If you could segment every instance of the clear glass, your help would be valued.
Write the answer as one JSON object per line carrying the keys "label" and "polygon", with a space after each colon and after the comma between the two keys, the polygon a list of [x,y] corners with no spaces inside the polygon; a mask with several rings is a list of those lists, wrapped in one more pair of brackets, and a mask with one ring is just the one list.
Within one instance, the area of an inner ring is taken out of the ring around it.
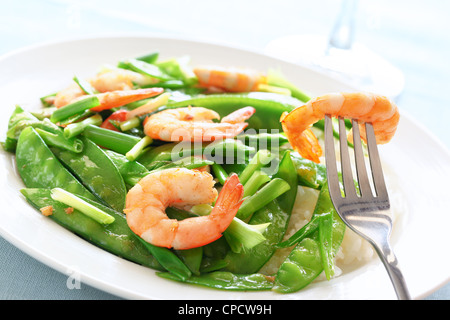
{"label": "clear glass", "polygon": [[374,92],[395,99],[400,95],[404,88],[404,77],[402,72],[396,67],[366,47],[354,41],[356,24],[356,17],[358,9],[358,0],[343,0],[339,14],[329,36],[313,34],[296,35],[283,37],[272,41],[266,48],[266,53],[292,62],[310,66],[335,77],[358,90]]}

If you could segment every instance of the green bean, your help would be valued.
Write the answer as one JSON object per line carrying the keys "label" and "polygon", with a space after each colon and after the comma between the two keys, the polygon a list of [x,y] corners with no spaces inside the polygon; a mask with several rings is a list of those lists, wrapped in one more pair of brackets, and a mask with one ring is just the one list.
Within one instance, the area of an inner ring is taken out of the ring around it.
{"label": "green bean", "polygon": [[68,206],[51,198],[51,190],[38,188],[25,188],[20,191],[26,198],[29,203],[38,210],[45,207],[51,206],[52,210],[52,214],[48,218],[54,221],[63,227],[78,235],[84,239],[107,251],[130,261],[161,271],[165,270],[139,241],[135,238],[134,234],[128,226],[124,215],[108,207],[102,205],[95,201],[80,196],[83,200],[99,208],[114,217],[114,222],[110,224],[106,225],[99,223],[75,209],[69,215],[67,210]]}
{"label": "green bean", "polygon": [[124,181],[119,171],[112,161],[100,147],[85,137],[81,137],[85,147],[81,153],[75,153],[57,148],[52,149],[53,152],[80,181],[96,196],[114,209],[119,211],[123,210],[125,203],[125,199],[127,191]]}
{"label": "green bean", "polygon": [[48,188],[50,189],[58,187],[63,188],[68,191],[75,194],[84,196],[94,200],[98,199],[80,183],[58,160],[36,131],[31,127],[26,127],[21,133],[18,140],[16,152],[16,160],[18,172],[27,188]]}
{"label": "green bean", "polygon": [[[259,273],[251,274],[234,274],[230,272],[222,271],[213,272],[202,274],[198,276],[194,275],[184,280],[183,282],[191,284],[199,285],[217,289],[222,289],[239,291],[270,290],[273,286],[272,278]],[[163,278],[179,281],[181,280],[179,278],[169,273],[165,273],[157,272],[157,275]]]}
{"label": "green bean", "polygon": [[140,141],[140,138],[135,136],[111,130],[103,128],[90,124],[83,130],[83,135],[98,145],[103,147],[125,155],[134,146]]}
{"label": "green bean", "polygon": [[69,117],[80,113],[92,108],[100,105],[100,102],[97,96],[88,95],[88,96],[82,98],[65,106],[58,109],[51,115],[50,120],[54,123],[60,122],[62,120],[69,118]]}

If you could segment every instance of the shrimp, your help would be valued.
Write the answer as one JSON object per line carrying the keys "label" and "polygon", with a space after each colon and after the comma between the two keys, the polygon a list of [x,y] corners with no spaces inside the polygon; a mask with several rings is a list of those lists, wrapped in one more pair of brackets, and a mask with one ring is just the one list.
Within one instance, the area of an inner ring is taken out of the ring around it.
{"label": "shrimp", "polygon": [[[364,123],[372,123],[376,138],[377,144],[384,144],[389,142],[395,134],[400,117],[398,109],[396,105],[386,97],[370,93],[332,93],[311,100],[306,104],[295,109],[289,113],[284,113],[280,119],[283,129],[287,136],[289,141],[294,149],[304,157],[315,162],[319,162],[319,158],[322,154],[322,150],[315,136],[310,132],[308,132],[310,126],[319,120],[324,118],[328,114],[334,117],[352,118],[358,120],[362,139],[366,142]],[[349,138],[353,135],[350,133]]]}
{"label": "shrimp", "polygon": [[224,117],[220,123],[216,123],[211,120],[219,120],[220,116],[217,112],[203,107],[184,107],[186,108],[167,109],[152,115],[144,120],[144,133],[154,139],[177,142],[182,141],[213,141],[219,139],[232,138],[239,134],[247,127],[248,123],[244,122],[254,114],[255,110],[252,106],[239,109]]}
{"label": "shrimp", "polygon": [[227,179],[218,197],[214,207],[209,215],[189,218],[179,221],[168,217],[165,212],[167,207],[172,206],[181,208],[198,204],[212,203],[216,198],[218,193],[214,186],[214,181],[212,175],[204,171],[191,170],[183,168],[172,168],[149,174],[139,181],[134,187],[130,189],[126,197],[126,205],[124,210],[128,224],[131,230],[146,241],[156,246],[171,248],[181,250],[203,246],[218,239],[231,223],[242,203],[243,187],[235,173]]}
{"label": "shrimp", "polygon": [[[96,91],[100,93],[115,91],[132,90],[135,83],[139,85],[143,85],[154,82],[155,80],[151,78],[130,70],[116,68],[99,73],[95,76],[87,80]],[[56,94],[54,101],[54,105],[58,108],[62,107],[85,95],[86,94],[78,84],[74,82],[67,87]]]}
{"label": "shrimp", "polygon": [[268,82],[265,76],[252,70],[233,68],[211,67],[195,67],[193,70],[199,81],[199,86],[203,87],[219,89],[228,92],[243,92],[256,91],[259,84]]}

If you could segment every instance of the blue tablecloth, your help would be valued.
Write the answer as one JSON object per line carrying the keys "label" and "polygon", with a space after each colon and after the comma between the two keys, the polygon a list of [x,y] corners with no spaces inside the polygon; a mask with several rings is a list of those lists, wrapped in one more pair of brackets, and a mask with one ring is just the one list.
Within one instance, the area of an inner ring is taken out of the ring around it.
{"label": "blue tablecloth", "polygon": [[[210,39],[262,51],[270,41],[286,35],[297,34],[317,34],[328,35],[340,8],[340,2],[333,0],[307,1],[303,0],[259,1],[240,0],[216,1],[199,0],[185,1],[168,0],[162,1],[131,0],[125,1],[25,0],[17,1],[1,0],[0,21],[0,55],[19,48],[37,43],[91,35],[134,33],[154,33]],[[447,122],[450,117],[450,98],[448,94],[450,67],[448,60],[450,56],[450,2],[440,0],[417,1],[405,0],[383,0],[377,1],[361,0],[359,4],[355,40],[382,56],[403,71],[407,82],[399,101],[403,108],[440,138],[446,146],[450,148],[450,130]],[[81,289],[69,289],[66,283],[68,277],[29,257],[0,237],[0,299],[120,299],[82,283]],[[450,299],[450,286],[446,285],[426,299]]]}

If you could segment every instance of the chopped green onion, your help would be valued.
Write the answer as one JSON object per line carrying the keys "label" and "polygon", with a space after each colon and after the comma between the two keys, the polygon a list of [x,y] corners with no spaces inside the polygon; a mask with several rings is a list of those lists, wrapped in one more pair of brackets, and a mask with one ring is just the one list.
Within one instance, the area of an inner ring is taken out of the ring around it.
{"label": "chopped green onion", "polygon": [[141,123],[139,118],[138,117],[134,117],[120,123],[119,128],[120,126],[121,131],[128,131],[139,126],[140,124]]}
{"label": "chopped green onion", "polygon": [[128,116],[129,118],[133,118],[137,116],[152,112],[159,108],[160,107],[166,105],[169,99],[170,95],[170,93],[166,92],[150,100],[144,104],[130,111],[129,112]]}
{"label": "chopped green onion", "polygon": [[103,147],[117,152],[124,155],[129,151],[140,141],[139,137],[99,127],[91,124],[87,126],[82,134],[91,140],[98,145]]}
{"label": "chopped green onion", "polygon": [[97,96],[92,96],[90,95],[67,105],[56,110],[49,119],[54,123],[55,123],[68,118],[71,116],[75,115],[84,111],[100,105],[100,102]]}
{"label": "chopped green onion", "polygon": [[89,82],[82,79],[80,79],[75,76],[73,79],[86,94],[91,95],[98,93],[99,93]]}
{"label": "chopped green onion", "polygon": [[172,77],[171,77],[164,72],[157,66],[153,64],[145,62],[145,61],[134,59],[130,59],[119,63],[119,67],[122,68],[129,69],[131,70],[142,74],[148,76],[161,80],[172,80]]}
{"label": "chopped green onion", "polygon": [[248,165],[239,176],[240,182],[244,185],[252,175],[255,171],[260,169],[265,165],[269,163],[273,158],[274,157],[269,151],[264,149],[265,150],[259,150],[252,159]]}
{"label": "chopped green onion", "polygon": [[271,224],[267,223],[258,225],[251,225],[246,223],[238,218],[235,217],[230,224],[224,233],[224,235],[233,252],[239,253],[243,250],[250,249],[266,240],[265,236],[261,233]]}
{"label": "chopped green onion", "polygon": [[243,196],[244,198],[252,195],[257,192],[258,189],[264,184],[270,181],[270,177],[266,174],[258,170],[253,173],[253,174],[244,185],[244,192]]}
{"label": "chopped green onion", "polygon": [[91,125],[99,126],[102,122],[102,117],[98,114],[96,114],[79,122],[68,124],[64,129],[64,135],[67,139],[68,138],[74,137],[82,133],[87,126],[93,124]]}
{"label": "chopped green onion", "polygon": [[59,188],[55,188],[51,190],[51,197],[55,200],[63,203],[78,210],[84,214],[90,217],[96,221],[102,224],[110,224],[115,221],[114,217],[94,206],[90,204],[73,194],[63,189]]}
{"label": "chopped green onion", "polygon": [[211,166],[214,174],[221,184],[224,185],[225,182],[228,177],[228,175],[226,171],[224,170],[222,166],[216,163],[213,163]]}
{"label": "chopped green onion", "polygon": [[251,214],[260,209],[276,198],[290,189],[290,187],[288,183],[282,179],[278,178],[275,178],[268,183],[253,195],[246,198],[239,209],[236,216],[243,220],[247,219]]}
{"label": "chopped green onion", "polygon": [[41,129],[36,126],[35,130],[48,146],[58,147],[67,150],[77,153],[79,153],[83,150],[84,146],[83,142],[79,139],[73,138],[66,138],[62,132],[59,134],[52,133]]}
{"label": "chopped green onion", "polygon": [[126,153],[126,156],[129,161],[133,161],[137,159],[141,154],[145,147],[146,147],[152,143],[154,141],[148,136],[146,136],[139,141],[139,142],[135,144],[131,150]]}
{"label": "chopped green onion", "polygon": [[287,88],[284,88],[276,86],[272,86],[267,84],[262,83],[258,85],[258,91],[266,92],[270,92],[279,94],[286,95],[290,96],[292,91]]}

